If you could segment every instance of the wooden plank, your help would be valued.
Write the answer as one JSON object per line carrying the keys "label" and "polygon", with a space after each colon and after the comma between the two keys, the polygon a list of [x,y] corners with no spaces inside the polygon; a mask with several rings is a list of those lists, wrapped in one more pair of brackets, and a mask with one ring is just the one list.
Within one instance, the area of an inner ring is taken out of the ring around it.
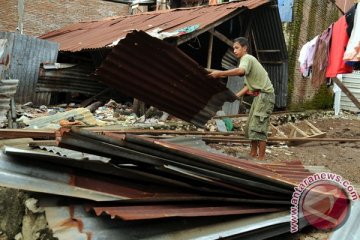
{"label": "wooden plank", "polygon": [[212,29],[213,30],[208,31],[212,34],[226,44],[230,47],[232,48],[233,46],[233,41],[232,41],[226,37],[226,36],[221,33],[217,31]]}
{"label": "wooden plank", "polygon": [[35,141],[29,142],[29,146],[33,148],[41,146],[57,146],[57,142],[54,140],[39,140]]}
{"label": "wooden plank", "polygon": [[278,49],[272,50],[268,49],[270,50],[257,50],[258,52],[263,53],[273,53],[280,52],[280,50]]}
{"label": "wooden plank", "polygon": [[316,132],[320,134],[323,133],[323,132],[312,124],[307,120],[304,120],[305,123],[312,129]]}
{"label": "wooden plank", "polygon": [[207,64],[207,68],[211,68],[212,58],[213,43],[213,39],[214,37],[210,32],[209,37],[209,44],[208,49]]}
{"label": "wooden plank", "polygon": [[[284,142],[282,141],[291,142],[313,142],[311,141],[318,142],[360,142],[360,139],[337,138],[318,138],[320,137],[314,138],[311,137],[307,138],[297,138],[277,137],[270,137],[266,140],[270,141],[274,141]],[[250,142],[250,140],[244,138],[236,137],[238,138],[234,138],[222,137],[224,138],[205,136],[207,137],[203,137],[203,140],[207,142],[222,142],[237,143]]]}
{"label": "wooden plank", "polygon": [[4,139],[21,138],[26,138],[45,139],[55,139],[55,130],[45,130],[25,129],[0,129],[0,139]]}
{"label": "wooden plank", "polygon": [[276,132],[277,133],[282,137],[287,137],[283,132],[271,123],[270,122],[270,127],[274,129]]}
{"label": "wooden plank", "polygon": [[197,30],[192,33],[181,35],[179,39],[177,40],[176,44],[179,45],[188,41],[191,39],[196,37],[210,30],[211,29],[216,27],[227,21],[243,12],[244,11],[248,9],[240,8],[242,9],[238,9],[231,13],[227,15],[223,18],[215,22],[210,25],[199,30]]}
{"label": "wooden plank", "polygon": [[360,108],[360,102],[358,100],[349,90],[338,78],[332,78],[332,79],[340,88],[346,95],[354,104],[359,110]]}
{"label": "wooden plank", "polygon": [[296,132],[304,136],[304,137],[308,137],[310,136],[296,126],[294,124],[290,123],[288,124],[294,129],[295,129]]}

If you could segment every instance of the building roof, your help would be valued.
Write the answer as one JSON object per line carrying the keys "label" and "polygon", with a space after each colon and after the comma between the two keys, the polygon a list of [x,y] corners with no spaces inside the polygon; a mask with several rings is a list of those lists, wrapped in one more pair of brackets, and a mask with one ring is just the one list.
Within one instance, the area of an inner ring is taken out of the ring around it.
{"label": "building roof", "polygon": [[86,22],[82,22],[70,25],[61,29],[50,32],[39,37],[40,38],[56,42],[60,44],[60,51],[70,51],[74,52],[86,49],[92,49],[103,48],[111,45],[124,37],[130,30],[141,30],[147,32],[154,32],[168,36],[175,36],[179,38],[180,42],[188,40],[190,33],[194,32],[198,35],[218,25],[231,18],[240,11],[245,8],[250,9],[254,9],[271,1],[269,0],[246,0],[248,1],[234,2],[212,6],[203,6],[142,13],[140,14],[115,17],[94,21]]}

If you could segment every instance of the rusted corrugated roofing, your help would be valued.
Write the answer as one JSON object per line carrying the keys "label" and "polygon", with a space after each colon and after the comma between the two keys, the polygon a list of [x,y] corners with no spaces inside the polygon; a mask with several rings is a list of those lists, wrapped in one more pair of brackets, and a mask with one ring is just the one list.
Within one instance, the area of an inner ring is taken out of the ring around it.
{"label": "rusted corrugated roofing", "polygon": [[[288,211],[273,213],[257,214],[254,216],[246,216],[223,218],[216,217],[196,218],[188,218],[179,220],[179,218],[171,218],[164,221],[154,219],[145,223],[142,221],[123,221],[119,219],[115,221],[105,217],[97,217],[91,212],[86,212],[81,204],[58,205],[60,199],[41,196],[39,202],[39,206],[43,208],[45,211],[49,227],[53,232],[55,237],[62,239],[82,240],[86,239],[89,240],[120,239],[124,240],[145,239],[177,240],[190,239],[201,239],[212,240],[229,237],[236,235],[237,239],[244,239],[244,237],[255,239],[258,235],[257,231],[261,230],[269,237],[283,233],[288,232],[290,217]],[[280,231],[273,226],[285,225],[284,231]],[[271,233],[276,229],[276,234]]]}
{"label": "rusted corrugated roofing", "polygon": [[[110,45],[114,42],[125,37],[126,34],[131,30],[153,31],[159,29],[158,33],[168,35],[172,34],[180,38],[186,38],[189,32],[193,30],[201,33],[207,30],[208,26],[215,26],[225,20],[234,13],[238,12],[242,8],[254,9],[270,1],[268,0],[249,0],[247,1],[235,2],[211,6],[206,6],[150,12],[134,15],[114,17],[96,21],[76,23],[55,31],[50,32],[39,37],[40,38],[60,43],[60,51],[79,51],[85,49],[91,49],[102,48]],[[177,31],[182,29],[186,31]]]}
{"label": "rusted corrugated roofing", "polygon": [[238,215],[271,212],[276,212],[287,209],[287,206],[277,207],[268,207],[252,206],[242,205],[236,204],[232,206],[217,206],[217,204],[207,204],[203,203],[202,205],[186,204],[188,205],[152,205],[146,206],[142,205],[138,206],[128,206],[106,207],[93,207],[97,215],[104,213],[110,214],[112,218],[118,217],[124,220],[135,220],[154,219],[158,218],[181,217],[190,217],[211,216],[234,215]]}
{"label": "rusted corrugated roofing", "polygon": [[[149,178],[146,184],[140,184],[134,180],[139,179],[144,176],[135,175],[131,170],[123,169],[98,161],[73,159],[57,156],[47,153],[42,153],[10,147],[5,147],[4,152],[0,152],[0,186],[37,192],[44,192],[59,195],[68,196],[99,201],[109,201],[130,199],[151,200],[165,199],[167,200],[196,198],[200,195],[185,192],[180,189],[156,185]],[[88,168],[97,170],[96,174],[93,172],[78,170]],[[131,174],[133,177],[133,181],[125,180]],[[107,173],[112,175],[111,178],[101,173]]]}
{"label": "rusted corrugated roofing", "polygon": [[234,93],[218,80],[209,77],[206,70],[176,47],[156,38],[152,37],[144,32],[139,32],[135,31],[128,34],[124,40],[123,38],[107,57],[98,71],[98,73],[104,83],[124,94],[137,98],[146,103],[156,107],[177,117],[201,127],[213,116],[220,110],[224,102],[232,102],[237,99]]}
{"label": "rusted corrugated roofing", "polygon": [[36,88],[36,92],[68,92],[81,93],[89,95],[95,95],[104,90],[106,87],[98,81],[97,77],[93,74],[95,71],[95,67],[89,64],[78,65],[70,64],[61,64],[57,63],[55,64],[44,64],[40,69],[40,74]]}
{"label": "rusted corrugated roofing", "polygon": [[[89,152],[104,156],[121,158],[126,162],[130,161],[136,164],[149,164],[155,166],[167,166],[160,171],[177,175],[181,174],[185,177],[183,181],[191,181],[193,185],[198,181],[215,186],[220,186],[225,190],[240,192],[259,196],[263,194],[264,189],[270,190],[286,195],[290,193],[295,185],[295,182],[278,174],[265,166],[229,156],[206,152],[201,150],[168,142],[149,139],[143,137],[131,135],[121,135],[106,133],[107,136],[102,136],[83,130],[74,128],[70,131],[64,130],[59,138],[60,146],[64,146],[71,149],[78,149],[84,152]],[[200,178],[194,178],[194,175],[203,176]]]}

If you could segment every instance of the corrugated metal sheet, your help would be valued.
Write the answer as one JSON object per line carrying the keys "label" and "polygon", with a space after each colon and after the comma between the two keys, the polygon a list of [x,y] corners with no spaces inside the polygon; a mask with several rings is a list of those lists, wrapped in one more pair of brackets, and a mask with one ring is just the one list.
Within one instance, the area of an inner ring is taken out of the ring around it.
{"label": "corrugated metal sheet", "polygon": [[[38,163],[34,166],[30,164],[25,163],[19,159],[8,155],[1,152],[0,155],[0,179],[1,177],[0,186],[5,187],[30,191],[46,193],[89,199],[97,201],[104,201],[125,199],[124,197],[111,194],[101,191],[92,190],[77,186],[74,183],[75,179],[70,170],[56,165],[43,168],[45,166]],[[23,150],[15,149],[16,152],[20,152]],[[12,148],[7,147],[8,150],[12,152]],[[46,156],[50,158],[52,156],[48,155]]]}
{"label": "corrugated metal sheet", "polygon": [[[360,101],[360,73],[353,73],[351,74],[344,74],[342,80],[343,83],[349,90],[354,96],[354,97]],[[344,92],[341,92],[340,105],[340,109],[355,112],[359,112],[360,110],[359,108],[355,106],[355,104],[348,98]]]}
{"label": "corrugated metal sheet", "polygon": [[[228,76],[227,87],[229,89],[236,94],[238,92],[243,88],[244,84],[244,79],[243,77],[235,76],[230,76],[229,78]],[[223,106],[222,105],[222,109],[226,115],[230,115],[239,114],[240,102],[241,101],[237,100],[233,102],[225,102]]]}
{"label": "corrugated metal sheet", "polygon": [[10,104],[11,98],[13,98],[17,90],[19,80],[15,80],[9,79],[7,80],[0,80],[0,126],[3,127],[3,123],[8,120],[7,119],[7,113],[9,112],[10,108]]}
{"label": "corrugated metal sheet", "polygon": [[34,102],[36,104],[48,104],[50,99],[50,93],[40,94],[35,93],[36,84],[38,79],[40,64],[44,62],[56,62],[59,44],[52,42],[24,35],[14,33],[0,32],[0,39],[7,39],[7,45],[10,61],[8,70],[4,70],[4,78],[12,78],[19,79],[19,88],[15,96],[16,102],[23,103],[30,101]]}
{"label": "corrugated metal sheet", "polygon": [[100,121],[94,118],[93,114],[91,113],[89,109],[83,108],[79,108],[64,112],[60,112],[53,115],[45,116],[36,118],[27,122],[28,126],[26,129],[36,129],[49,127],[49,125],[54,124],[56,124],[52,127],[59,128],[60,126],[59,122],[62,120],[66,120],[70,118],[72,118],[75,120],[80,121],[87,125],[102,125],[104,124]]}
{"label": "corrugated metal sheet", "polygon": [[359,222],[360,216],[360,201],[356,199],[356,201],[351,202],[351,209],[350,214],[344,225],[334,231],[331,235],[329,239],[330,240],[337,240],[342,239],[351,240],[355,240],[359,239],[360,235],[360,230],[358,220]]}
{"label": "corrugated metal sheet", "polygon": [[59,66],[52,64],[49,67],[49,64],[44,64],[40,70],[40,74],[36,89],[37,92],[76,92],[91,95],[95,95],[102,91],[106,88],[99,80],[95,75],[95,67],[88,64],[78,65],[62,66],[64,64],[58,64]]}
{"label": "corrugated metal sheet", "polygon": [[259,59],[267,71],[275,89],[276,99],[276,105],[279,109],[287,106],[288,80],[288,59],[287,50],[285,42],[279,13],[277,8],[259,8],[255,10],[255,15],[253,21],[253,33],[257,51],[255,56]]}
{"label": "corrugated metal sheet", "polygon": [[229,90],[220,82],[207,76],[208,72],[176,47],[158,39],[152,37],[144,32],[139,32],[135,31],[128,34],[126,38],[122,40],[118,44],[107,57],[98,71],[99,74],[104,83],[122,93],[136,98],[171,114],[177,117],[201,127],[213,116],[220,110],[225,101],[231,102],[236,100],[235,94]]}
{"label": "corrugated metal sheet", "polygon": [[[255,216],[243,216],[240,218],[230,218],[208,217],[206,219],[192,218],[180,219],[176,218],[163,221],[152,220],[152,221],[130,221],[113,220],[106,217],[97,217],[91,212],[86,212],[82,205],[58,206],[59,199],[53,199],[40,197],[39,202],[39,206],[44,208],[49,227],[59,240],[66,240],[70,239],[77,240],[95,240],[120,239],[124,240],[145,239],[168,240],[181,240],[185,239],[202,240],[213,240],[238,235],[243,239],[250,236],[250,239],[257,239],[258,234],[254,231],[281,224],[286,224],[286,230],[277,234],[283,233],[288,231],[290,218],[288,211],[277,213],[260,214]],[[265,230],[267,238],[273,236],[270,230]]]}
{"label": "corrugated metal sheet", "polygon": [[[223,181],[234,186],[241,185],[241,189],[231,187],[230,185],[220,185],[224,188],[257,195],[256,191],[262,192],[265,189],[285,194],[290,193],[295,183],[291,179],[286,178],[264,166],[241,159],[223,155],[207,152],[201,150],[164,141],[149,139],[143,137],[131,135],[123,135],[106,133],[107,136],[101,136],[84,130],[73,128],[70,132],[62,131],[62,137],[58,139],[61,145],[71,149],[80,149],[85,152],[95,153],[99,155],[115,156],[130,160],[135,163],[144,163],[156,166],[167,166],[167,169],[187,177],[192,171],[196,175],[203,176],[201,179],[197,178],[191,178],[191,182],[199,181],[208,184],[215,184],[215,186]],[[215,177],[217,182],[212,181]],[[184,181],[190,181],[185,178]]]}
{"label": "corrugated metal sheet", "polygon": [[74,159],[85,160],[94,160],[106,162],[108,162],[112,159],[109,158],[98,156],[92,154],[88,154],[72,150],[68,149],[61,148],[53,146],[40,146],[40,149],[43,149],[49,152],[55,153],[56,154],[60,156]]}
{"label": "corrugated metal sheet", "polygon": [[[108,165],[104,162],[91,160],[90,161],[66,158],[49,154],[9,147],[5,147],[4,153],[0,153],[0,186],[36,192],[48,193],[56,195],[67,196],[98,201],[112,201],[132,199],[133,200],[168,200],[191,199],[200,195],[185,192],[180,189],[165,187],[161,185],[154,185],[150,178],[143,177],[147,184],[139,184],[135,177],[141,180],[140,176],[126,169],[118,168],[114,165]],[[92,169],[91,171],[80,171],[79,169],[87,170]],[[131,182],[129,179],[130,173],[132,176]],[[103,173],[109,174],[108,176]]]}
{"label": "corrugated metal sheet", "polygon": [[[126,34],[131,30],[153,31],[159,29],[159,34],[165,34],[173,33],[181,39],[186,39],[188,33],[194,33],[190,28],[199,24],[198,29],[193,29],[198,35],[209,29],[206,28],[217,26],[229,16],[237,12],[242,8],[246,8],[251,9],[256,8],[269,2],[269,0],[246,0],[248,1],[235,2],[211,6],[203,6],[190,8],[176,9],[161,11],[149,12],[136,15],[117,17],[96,21],[76,23],[55,31],[50,32],[39,37],[41,38],[60,43],[60,51],[79,51],[85,49],[91,49],[102,48],[110,45],[114,42],[125,37]],[[178,31],[182,29],[186,31]]]}
{"label": "corrugated metal sheet", "polygon": [[288,62],[286,61],[281,64],[276,65],[272,64],[263,64],[264,68],[266,69],[273,84],[273,85],[275,92],[275,106],[279,108],[282,108],[287,107],[288,89]]}

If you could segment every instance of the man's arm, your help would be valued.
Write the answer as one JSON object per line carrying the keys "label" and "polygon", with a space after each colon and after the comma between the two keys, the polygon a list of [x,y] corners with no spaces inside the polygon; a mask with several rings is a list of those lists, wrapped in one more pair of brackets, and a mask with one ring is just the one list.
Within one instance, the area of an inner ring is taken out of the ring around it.
{"label": "man's arm", "polygon": [[239,98],[245,94],[249,89],[246,85],[237,93],[236,92],[236,96]]}
{"label": "man's arm", "polygon": [[214,78],[220,78],[230,76],[244,76],[245,74],[245,70],[242,68],[240,67],[232,69],[223,71],[218,70],[214,70],[208,75]]}

